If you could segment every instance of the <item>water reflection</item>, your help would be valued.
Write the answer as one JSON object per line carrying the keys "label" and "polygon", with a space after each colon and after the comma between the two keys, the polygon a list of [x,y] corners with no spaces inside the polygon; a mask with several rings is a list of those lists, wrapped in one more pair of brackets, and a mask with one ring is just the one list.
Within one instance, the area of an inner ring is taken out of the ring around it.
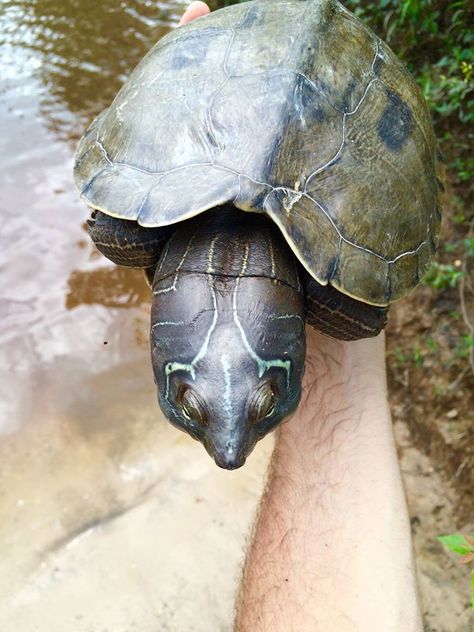
{"label": "water reflection", "polygon": [[158,410],[149,357],[149,292],[140,273],[110,266],[96,254],[83,229],[88,212],[72,185],[72,170],[74,142],[95,114],[108,104],[126,75],[151,44],[176,22],[182,6],[177,2],[68,0],[0,0],[0,346],[0,631],[5,632],[88,632],[101,630],[153,632],[160,630],[228,631],[243,542],[261,487],[271,443],[261,446],[245,469],[231,475],[217,469],[200,446],[165,423]]}
{"label": "water reflection", "polygon": [[171,24],[176,24],[181,13],[179,4],[174,2],[155,3],[150,0],[128,0],[124,3],[113,0],[70,0],[63,2],[56,0],[33,0],[22,2],[7,0],[3,5],[0,29],[2,36],[2,47],[8,47],[13,55],[12,49],[28,51],[31,56],[28,63],[43,84],[40,110],[49,127],[61,140],[78,139],[91,119],[111,101],[126,77],[150,47],[169,30]]}
{"label": "water reflection", "polygon": [[73,309],[82,304],[99,304],[107,307],[120,308],[129,308],[150,304],[150,290],[140,272],[124,268],[107,266],[88,271],[73,271],[68,280],[68,292],[66,296],[66,309]]}

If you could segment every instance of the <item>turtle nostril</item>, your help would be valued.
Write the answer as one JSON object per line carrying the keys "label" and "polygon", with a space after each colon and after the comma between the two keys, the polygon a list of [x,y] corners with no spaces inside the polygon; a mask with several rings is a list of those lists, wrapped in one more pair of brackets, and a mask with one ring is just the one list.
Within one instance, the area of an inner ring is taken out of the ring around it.
{"label": "turtle nostril", "polygon": [[246,455],[239,455],[236,450],[234,444],[226,444],[224,451],[215,454],[214,458],[217,465],[223,469],[232,470],[237,469],[244,465],[246,459]]}

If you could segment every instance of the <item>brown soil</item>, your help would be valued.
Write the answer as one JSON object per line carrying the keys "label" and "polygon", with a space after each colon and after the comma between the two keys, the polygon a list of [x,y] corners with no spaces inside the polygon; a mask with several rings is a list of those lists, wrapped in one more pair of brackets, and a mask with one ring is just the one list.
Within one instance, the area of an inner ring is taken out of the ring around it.
{"label": "brown soil", "polygon": [[464,271],[464,278],[453,288],[436,289],[425,284],[392,308],[387,331],[387,361],[389,388],[392,411],[400,447],[400,456],[411,514],[415,549],[422,595],[425,607],[425,630],[429,632],[471,632],[473,628],[472,611],[469,604],[470,569],[459,566],[453,556],[449,556],[436,539],[438,535],[455,532],[474,533],[474,368],[468,344],[474,322],[474,274],[473,257],[467,255],[463,240],[473,235],[474,212],[471,191],[457,183],[453,174],[448,180],[438,261]]}
{"label": "brown soil", "polygon": [[[455,187],[456,183],[448,182],[445,204],[445,213],[437,261],[452,265],[465,273],[464,279],[454,288],[435,289],[424,285],[398,304],[392,307],[387,332],[387,360],[392,409],[395,420],[406,420],[417,445],[433,462],[446,479],[452,483],[458,494],[455,517],[457,526],[474,516],[474,366],[469,355],[469,345],[463,344],[471,333],[468,323],[474,324],[474,274],[473,257],[468,257],[462,241],[467,238],[466,226],[473,222],[472,193],[467,188]],[[457,220],[461,208],[464,215],[463,221]],[[456,202],[459,195],[464,201],[461,207]]]}

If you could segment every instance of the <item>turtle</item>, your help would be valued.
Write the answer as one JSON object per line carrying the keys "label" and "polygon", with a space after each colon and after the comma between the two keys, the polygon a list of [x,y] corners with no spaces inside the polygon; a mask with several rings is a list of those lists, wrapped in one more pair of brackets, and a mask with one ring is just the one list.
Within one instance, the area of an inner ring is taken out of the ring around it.
{"label": "turtle", "polygon": [[305,360],[305,326],[310,326],[333,338],[349,341],[378,335],[386,325],[389,306],[419,284],[436,249],[441,215],[438,155],[430,114],[417,84],[389,47],[337,0],[256,0],[226,7],[166,34],[142,59],[109,106],[91,123],[76,150],[74,176],[82,198],[90,208],[89,233],[97,248],[114,263],[144,269],[153,293],[151,313],[151,357],[160,408],[171,423],[202,443],[217,465],[228,470],[241,467],[257,441],[293,415],[300,401]]}

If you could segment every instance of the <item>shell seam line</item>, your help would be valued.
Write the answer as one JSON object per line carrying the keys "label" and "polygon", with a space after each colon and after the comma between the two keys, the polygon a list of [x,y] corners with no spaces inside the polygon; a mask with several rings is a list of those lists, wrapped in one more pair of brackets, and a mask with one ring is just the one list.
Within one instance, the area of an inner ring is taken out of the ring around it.
{"label": "shell seam line", "polygon": [[[196,274],[213,277],[214,278],[220,278],[239,279],[246,278],[265,279],[279,283],[296,291],[301,293],[301,289],[284,280],[275,277],[271,277],[263,274],[234,274],[192,270],[180,269],[178,274]],[[168,274],[164,275],[155,281],[154,284],[164,281],[172,277],[176,276],[176,272],[171,272]]]}
{"label": "shell seam line", "polygon": [[[132,165],[111,161],[105,148],[99,138],[99,128],[97,132],[96,142],[106,161],[110,166],[129,168],[148,175],[161,176],[158,182],[154,182],[153,186],[157,186],[163,177],[180,170],[188,168],[211,166],[232,173],[239,178],[239,192],[241,188],[241,177],[246,178],[258,185],[265,186],[271,189],[265,198],[263,204],[265,209],[269,196],[274,192],[280,190],[302,197],[306,197],[310,200],[320,209],[336,231],[340,239],[349,245],[355,248],[371,254],[384,261],[389,265],[406,256],[417,254],[422,247],[427,243],[427,239],[423,240],[415,249],[402,253],[393,259],[389,260],[368,248],[356,244],[343,236],[329,214],[320,203],[307,193],[308,184],[313,177],[333,164],[339,156],[345,144],[346,127],[345,122],[347,117],[356,113],[365,99],[371,86],[376,80],[385,83],[375,76],[375,65],[380,52],[380,41],[377,37],[376,48],[372,62],[370,72],[372,76],[366,87],[362,96],[354,109],[348,112],[343,112],[342,129],[342,138],[340,146],[334,156],[324,165],[316,169],[306,180],[303,191],[297,191],[284,186],[274,187],[268,183],[259,181],[246,174],[240,174],[236,171],[226,166],[217,164],[213,161],[183,165],[169,170],[158,172],[149,171]],[[213,96],[213,100],[229,77],[226,64],[235,35],[235,30],[231,29],[232,36],[227,48],[224,63],[224,70],[227,74],[226,78],[218,88]],[[301,76],[311,84],[316,91],[321,92],[315,84],[303,73],[293,71],[296,76]],[[151,187],[141,203],[140,210],[144,204],[150,193]],[[331,104],[329,100],[323,95],[329,105],[338,111],[341,111]],[[105,167],[91,181],[89,185],[108,167]],[[234,197],[234,202],[238,199],[238,194]],[[210,108],[208,108],[208,116],[210,116]]]}
{"label": "shell seam line", "polygon": [[[264,200],[263,207],[265,208],[268,198],[273,192],[280,190],[307,198],[318,206],[334,228],[341,239],[350,246],[365,251],[390,264],[394,263],[399,259],[405,256],[416,254],[422,246],[426,244],[426,239],[419,244],[416,249],[402,253],[392,260],[388,260],[381,255],[369,249],[354,243],[343,236],[328,213],[319,202],[306,193],[282,186],[276,187],[265,182],[259,181],[247,174],[240,174],[231,168],[211,162],[201,163],[193,163],[181,166],[168,171],[160,172],[148,172],[136,167],[130,165],[119,163],[114,164],[109,162],[112,166],[122,166],[137,170],[152,175],[164,176],[169,174],[186,168],[212,166],[216,168],[233,174],[240,178],[244,177],[256,184],[271,188]],[[94,177],[98,177],[107,168],[105,168]],[[154,183],[154,187],[158,183]]]}
{"label": "shell seam line", "polygon": [[371,78],[366,86],[363,94],[359,101],[353,110],[348,112],[342,112],[343,116],[342,123],[342,136],[341,143],[333,158],[315,170],[307,178],[303,189],[306,194],[309,183],[313,177],[335,163],[343,149],[346,141],[346,118],[356,113],[359,109],[366,97],[371,86],[377,79],[374,69],[379,53],[379,43],[377,39],[376,46],[376,50],[372,61],[370,70]]}
{"label": "shell seam line", "polygon": [[223,67],[225,77],[212,96],[208,107],[206,113],[209,125],[210,132],[215,144],[218,148],[218,156],[221,156],[223,149],[217,137],[215,130],[213,119],[212,110],[215,99],[222,90],[230,78],[227,68],[227,62],[230,55],[231,48],[235,38],[235,29],[231,29],[231,36],[224,56]]}

